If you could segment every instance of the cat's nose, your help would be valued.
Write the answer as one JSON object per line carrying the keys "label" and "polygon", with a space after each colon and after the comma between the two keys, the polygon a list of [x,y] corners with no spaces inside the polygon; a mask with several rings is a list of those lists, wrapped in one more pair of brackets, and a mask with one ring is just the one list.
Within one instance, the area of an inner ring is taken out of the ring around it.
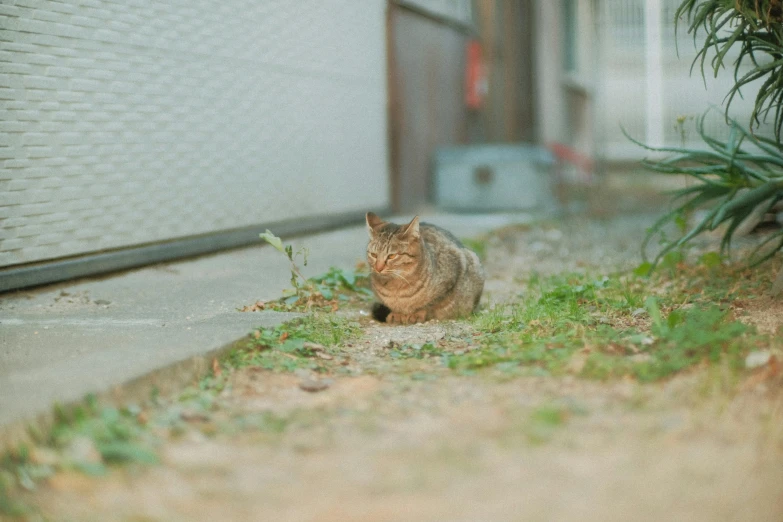
{"label": "cat's nose", "polygon": [[375,263],[374,268],[376,272],[381,272],[385,267],[385,262],[382,260],[378,259]]}

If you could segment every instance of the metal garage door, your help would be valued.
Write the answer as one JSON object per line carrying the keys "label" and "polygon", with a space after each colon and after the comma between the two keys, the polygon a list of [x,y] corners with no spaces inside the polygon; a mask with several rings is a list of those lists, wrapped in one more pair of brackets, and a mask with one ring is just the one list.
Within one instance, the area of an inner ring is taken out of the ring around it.
{"label": "metal garage door", "polygon": [[382,208],[388,204],[387,174],[384,1],[186,0],[172,2],[19,0],[0,5],[0,267],[10,268],[74,256],[259,225]]}

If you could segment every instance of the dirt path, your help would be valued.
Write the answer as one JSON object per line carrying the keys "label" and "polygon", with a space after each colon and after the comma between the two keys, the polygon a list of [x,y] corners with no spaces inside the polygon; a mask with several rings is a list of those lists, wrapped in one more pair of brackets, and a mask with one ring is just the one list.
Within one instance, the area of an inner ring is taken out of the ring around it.
{"label": "dirt path", "polygon": [[[626,377],[602,382],[569,375],[543,376],[480,372],[456,372],[444,365],[442,352],[471,350],[475,324],[451,322],[399,327],[372,324],[357,312],[353,312],[363,333],[328,357],[333,369],[324,374],[305,369],[281,373],[253,367],[232,371],[222,389],[203,410],[192,411],[173,400],[161,400],[159,407],[177,419],[159,431],[162,465],[125,467],[95,478],[75,471],[60,472],[48,479],[31,499],[52,520],[97,521],[507,521],[622,520],[647,521],[783,521],[783,397],[779,380],[738,385],[720,364],[646,385]],[[527,290],[523,282],[533,273],[550,274],[586,270],[599,275],[638,264],[637,242],[649,222],[641,218],[607,223],[571,222],[500,231],[487,243],[487,303],[502,303]],[[783,309],[754,300],[745,305],[764,312],[765,327],[776,332],[783,322]],[[435,346],[441,351],[430,356],[422,346]]]}

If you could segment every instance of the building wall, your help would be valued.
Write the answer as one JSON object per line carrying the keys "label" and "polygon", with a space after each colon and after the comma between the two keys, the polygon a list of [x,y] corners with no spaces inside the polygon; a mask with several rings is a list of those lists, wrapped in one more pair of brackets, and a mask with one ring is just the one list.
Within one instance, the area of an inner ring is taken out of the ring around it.
{"label": "building wall", "polygon": [[136,0],[18,0],[0,3],[0,267],[298,218],[386,207],[389,203],[386,130],[385,0],[174,0],[167,2]]}
{"label": "building wall", "polygon": [[535,12],[533,2],[499,2],[495,0],[476,0],[474,14],[483,51],[488,80],[487,90],[483,109],[478,113],[481,133],[476,141],[497,142],[534,142],[536,138],[535,95],[534,85],[536,78],[533,53],[537,26],[534,19]]}
{"label": "building wall", "polygon": [[[712,136],[725,140],[729,130],[724,119],[725,97],[734,83],[733,66],[736,49],[729,52],[725,62],[730,65],[714,78],[710,63],[715,52],[709,52],[703,78],[698,63],[691,69],[697,50],[684,18],[675,34],[675,13],[682,0],[564,0],[556,2],[540,0],[535,3],[536,21],[536,62],[538,134],[543,143],[562,142],[582,154],[598,160],[597,170],[604,164],[636,162],[649,155],[648,151],[631,142],[623,133],[623,129],[634,138],[651,145],[705,147],[694,126],[695,119],[713,107],[705,119],[705,130]],[[733,101],[728,114],[743,125],[747,125],[757,90],[763,79],[743,91],[744,99],[738,96]],[[763,135],[772,135],[771,122],[766,122],[753,131]],[[701,29],[695,40],[700,48],[705,34]],[[739,70],[741,76],[749,68],[746,62]]]}
{"label": "building wall", "polygon": [[[695,129],[693,120],[711,107],[716,108],[705,120],[705,129],[712,136],[726,138],[728,131],[723,115],[725,97],[734,83],[733,61],[737,54],[735,49],[727,54],[726,63],[731,64],[715,77],[709,63],[715,52],[709,54],[705,64],[705,77],[702,76],[698,63],[691,69],[697,51],[692,34],[688,34],[688,21],[683,18],[675,35],[675,13],[682,0],[600,0],[595,30],[599,36],[597,49],[600,72],[596,99],[601,147],[607,160],[636,160],[646,155],[646,151],[631,143],[622,133],[622,127],[636,139],[653,144],[660,139],[660,145],[698,147],[704,146]],[[756,94],[756,88],[743,89],[744,99],[738,96],[731,102],[730,115],[746,126]],[[659,56],[661,74],[651,78],[655,71],[648,66],[651,46],[657,46],[656,52]],[[650,28],[647,9],[652,4],[659,10],[660,26]],[[757,129],[760,134],[771,134],[771,125],[766,124]],[[705,33],[701,29],[696,36],[696,44],[701,48]],[[658,42],[649,38],[651,33],[659,33]],[[651,112],[649,107],[657,98],[657,106]],[[747,64],[740,68],[740,75],[748,69]]]}

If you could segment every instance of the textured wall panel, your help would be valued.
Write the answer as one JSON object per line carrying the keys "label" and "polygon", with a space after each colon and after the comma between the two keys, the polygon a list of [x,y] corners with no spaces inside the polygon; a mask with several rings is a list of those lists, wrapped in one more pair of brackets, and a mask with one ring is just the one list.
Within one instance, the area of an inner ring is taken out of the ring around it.
{"label": "textured wall panel", "polygon": [[0,4],[0,266],[5,266],[300,217],[381,207],[388,204],[385,69],[385,0],[183,0],[179,1],[103,0],[3,0]]}

